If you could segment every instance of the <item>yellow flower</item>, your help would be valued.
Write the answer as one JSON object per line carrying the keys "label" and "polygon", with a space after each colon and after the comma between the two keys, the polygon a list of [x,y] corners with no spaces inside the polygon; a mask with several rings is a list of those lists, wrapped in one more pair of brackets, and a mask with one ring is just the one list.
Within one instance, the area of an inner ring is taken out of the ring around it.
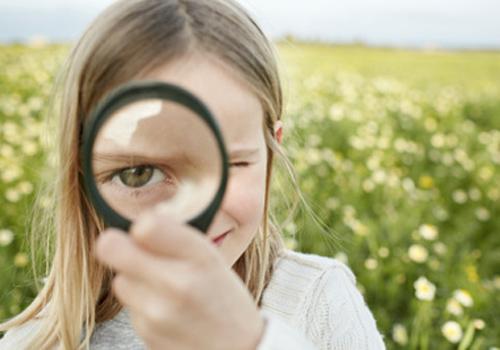
{"label": "yellow flower", "polygon": [[420,300],[432,301],[434,298],[435,293],[436,289],[435,285],[428,280],[424,277],[420,276],[414,283],[414,287],[416,291],[416,297]]}
{"label": "yellow flower", "polygon": [[408,253],[408,257],[409,255],[410,259],[418,263],[422,263],[426,261],[428,257],[428,252],[426,248],[418,244],[414,244],[409,248]]}
{"label": "yellow flower", "polygon": [[477,271],[476,266],[472,265],[467,265],[465,268],[465,273],[466,271],[467,278],[469,281],[474,283],[479,281],[479,277]]}
{"label": "yellow flower", "polygon": [[434,183],[433,178],[427,175],[423,175],[422,177],[421,175],[418,182],[420,187],[424,189],[429,189],[433,187]]}
{"label": "yellow flower", "polygon": [[459,289],[454,292],[454,298],[461,304],[466,307],[471,307],[473,304],[473,300],[469,292],[463,289]]}
{"label": "yellow flower", "polygon": [[448,321],[442,326],[441,330],[446,339],[452,343],[458,343],[462,338],[463,334],[461,326],[456,322],[454,321]]}
{"label": "yellow flower", "polygon": [[17,267],[25,267],[28,263],[28,257],[26,253],[17,253],[15,257],[14,258],[14,265]]}

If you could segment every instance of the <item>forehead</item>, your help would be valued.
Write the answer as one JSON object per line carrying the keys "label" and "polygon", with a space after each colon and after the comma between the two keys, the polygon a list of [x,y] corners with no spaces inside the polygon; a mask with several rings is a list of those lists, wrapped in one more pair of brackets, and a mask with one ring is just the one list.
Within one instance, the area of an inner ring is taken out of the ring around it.
{"label": "forehead", "polygon": [[233,71],[231,67],[212,55],[202,55],[197,53],[185,56],[155,68],[140,78],[160,80],[176,84],[188,90],[202,100],[209,108],[219,125],[229,149],[232,145],[252,145],[263,137],[262,133],[263,127],[263,112],[261,104],[257,97],[243,80]]}

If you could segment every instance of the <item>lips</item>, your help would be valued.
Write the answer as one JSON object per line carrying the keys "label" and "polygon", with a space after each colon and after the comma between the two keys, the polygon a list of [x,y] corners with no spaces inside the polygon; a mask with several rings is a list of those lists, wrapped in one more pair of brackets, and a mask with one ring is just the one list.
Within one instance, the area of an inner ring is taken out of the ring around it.
{"label": "lips", "polygon": [[230,231],[231,230],[229,230],[225,232],[213,238],[212,237],[212,242],[216,243],[218,241],[226,236]]}

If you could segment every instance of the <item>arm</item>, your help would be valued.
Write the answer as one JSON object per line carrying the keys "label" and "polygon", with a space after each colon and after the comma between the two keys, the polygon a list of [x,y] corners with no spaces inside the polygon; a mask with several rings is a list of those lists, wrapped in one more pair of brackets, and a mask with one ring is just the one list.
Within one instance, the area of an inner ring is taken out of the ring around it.
{"label": "arm", "polygon": [[318,285],[318,292],[315,304],[309,312],[312,316],[310,331],[314,336],[320,349],[329,350],[351,349],[362,350],[376,350],[385,349],[382,335],[378,331],[375,320],[363,297],[357,288],[355,276],[347,266],[341,263],[337,263],[326,270]]}
{"label": "arm", "polygon": [[317,348],[303,335],[293,328],[280,318],[264,310],[259,311],[265,320],[265,328],[263,336],[256,350],[312,350],[317,350]]}

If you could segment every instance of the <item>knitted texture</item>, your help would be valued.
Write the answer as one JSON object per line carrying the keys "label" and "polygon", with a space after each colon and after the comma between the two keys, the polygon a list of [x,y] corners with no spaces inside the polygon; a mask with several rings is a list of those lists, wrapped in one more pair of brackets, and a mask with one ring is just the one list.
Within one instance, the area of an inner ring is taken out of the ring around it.
{"label": "knitted texture", "polygon": [[267,322],[266,330],[257,350],[298,349],[311,350],[384,349],[383,336],[378,332],[374,318],[357,288],[355,276],[347,266],[338,260],[311,254],[307,254],[286,250],[281,258],[276,262],[275,271],[263,297],[261,313]]}

